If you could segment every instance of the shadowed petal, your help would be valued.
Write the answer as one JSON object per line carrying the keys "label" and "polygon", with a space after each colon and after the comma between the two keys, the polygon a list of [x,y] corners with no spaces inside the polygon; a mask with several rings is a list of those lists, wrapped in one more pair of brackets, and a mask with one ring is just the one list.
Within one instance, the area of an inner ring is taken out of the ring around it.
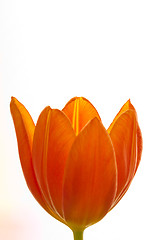
{"label": "shadowed petal", "polygon": [[96,117],[100,120],[100,117],[97,111],[91,103],[86,99],[82,97],[75,97],[70,100],[63,109],[62,111],[67,115],[70,120],[74,130],[75,130],[77,136],[81,130],[88,122],[90,120]]}
{"label": "shadowed petal", "polygon": [[116,121],[120,116],[123,113],[128,110],[133,110],[135,113],[136,118],[137,122],[137,164],[136,169],[137,169],[141,158],[142,150],[142,136],[140,128],[138,123],[136,110],[135,109],[133,105],[131,103],[130,98],[122,107],[116,116],[111,124],[107,130],[110,135],[111,130],[113,127]]}
{"label": "shadowed petal", "polygon": [[50,207],[51,208],[55,211],[54,207],[52,205],[45,182],[44,175],[43,177],[43,172],[47,170],[42,168],[45,167],[45,164],[43,164],[43,160],[46,156],[46,150],[48,142],[48,138],[47,134],[49,133],[49,125],[51,109],[50,107],[46,107],[42,112],[40,115],[36,125],[33,142],[32,158],[33,164],[34,169],[37,181],[42,193],[45,200]]}
{"label": "shadowed petal", "polygon": [[38,182],[48,203],[52,206],[59,216],[63,218],[62,205],[62,188],[64,169],[65,163],[72,144],[75,138],[75,134],[69,120],[64,113],[56,109],[51,110],[49,106],[43,110],[40,116],[36,126],[33,144],[33,163]]}
{"label": "shadowed petal", "polygon": [[137,128],[135,112],[132,110],[127,110],[127,111],[120,115],[120,117],[118,118],[114,124],[113,128],[111,130],[110,135],[115,150],[116,158],[118,173],[118,185],[116,198],[118,198],[128,183],[133,177],[137,162],[137,160],[136,153],[137,155],[136,146],[137,148],[136,137]]}
{"label": "shadowed petal", "polygon": [[[126,185],[123,190],[121,189],[122,190],[120,194],[120,187],[119,186],[119,191],[117,192],[117,198],[115,202],[113,208],[116,205],[126,192],[128,189],[132,180],[132,179],[136,172],[141,158],[142,150],[142,136],[140,128],[138,123],[136,110],[135,109],[133,105],[131,103],[129,99],[122,107],[114,119],[107,131],[108,131],[109,135],[114,125],[120,116],[128,110],[132,110],[134,112],[136,121],[135,132],[136,130],[136,141],[135,139],[136,145],[136,151],[137,153],[135,157],[135,167],[133,171],[132,169],[132,175],[131,173],[132,178],[130,177],[131,178],[127,180]],[[122,186],[122,181],[121,184]],[[118,196],[119,193],[120,195]],[[128,124],[127,122],[126,124]],[[129,126],[128,127],[129,129]]]}
{"label": "shadowed petal", "polygon": [[34,123],[29,113],[26,109],[16,98],[12,97],[10,107],[13,120],[16,132],[18,145],[20,159],[25,179],[28,186],[28,187],[33,195],[42,207],[50,214],[55,217],[54,214],[45,203],[38,185],[37,182],[33,168],[32,161],[32,153],[31,155],[32,150],[32,146],[33,138],[35,127]]}
{"label": "shadowed petal", "polygon": [[143,144],[141,131],[139,126],[137,122],[137,162],[135,171],[134,175],[135,174],[139,165],[141,159],[142,151],[142,146]]}
{"label": "shadowed petal", "polygon": [[125,186],[119,195],[119,197],[118,195],[115,199],[114,205],[113,203],[112,208],[118,203],[127,191],[137,170],[141,157],[142,149],[142,137],[140,129],[138,124],[137,122],[136,131],[136,142],[137,154],[137,158],[135,158],[135,166],[134,170],[130,169],[131,174],[130,175],[128,178]]}
{"label": "shadowed petal", "polygon": [[88,123],[88,124],[80,133],[77,137],[73,144],[66,164],[64,182],[64,194],[63,198],[64,214],[66,220],[69,226],[73,229],[84,228],[100,220],[108,211],[111,206],[116,193],[117,175],[117,170],[114,151],[110,138],[107,132],[101,123],[96,117]]}

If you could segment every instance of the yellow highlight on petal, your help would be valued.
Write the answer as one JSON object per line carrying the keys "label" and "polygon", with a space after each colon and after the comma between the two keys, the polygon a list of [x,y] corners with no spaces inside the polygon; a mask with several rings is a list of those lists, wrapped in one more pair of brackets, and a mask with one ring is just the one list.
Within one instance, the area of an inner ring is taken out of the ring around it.
{"label": "yellow highlight on petal", "polygon": [[73,128],[75,132],[77,136],[79,132],[79,110],[80,102],[80,98],[77,98],[75,101],[74,105],[73,114],[73,121],[72,119],[73,127]]}

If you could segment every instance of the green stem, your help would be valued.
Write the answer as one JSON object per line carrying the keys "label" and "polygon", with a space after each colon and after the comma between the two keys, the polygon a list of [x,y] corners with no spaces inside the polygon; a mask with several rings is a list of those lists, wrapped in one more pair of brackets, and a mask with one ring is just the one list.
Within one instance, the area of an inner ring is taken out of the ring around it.
{"label": "green stem", "polygon": [[73,231],[74,239],[75,240],[83,240],[83,231]]}

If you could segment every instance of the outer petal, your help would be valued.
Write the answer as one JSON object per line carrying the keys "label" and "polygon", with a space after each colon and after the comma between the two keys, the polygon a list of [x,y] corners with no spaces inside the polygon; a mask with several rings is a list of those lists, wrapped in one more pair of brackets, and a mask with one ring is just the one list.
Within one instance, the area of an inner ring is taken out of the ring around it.
{"label": "outer petal", "polygon": [[64,113],[58,110],[53,110],[48,107],[44,109],[39,118],[36,126],[33,144],[33,164],[36,175],[39,185],[43,192],[44,197],[48,203],[57,213],[63,219],[62,204],[62,187],[65,163],[72,144],[75,138],[75,134],[69,120]]}
{"label": "outer petal", "polygon": [[[117,196],[117,198],[115,200],[114,205],[113,203],[112,208],[118,203],[127,191],[129,187],[136,172],[141,158],[142,148],[142,137],[140,129],[138,125],[137,126],[137,133],[136,137],[137,141],[136,140],[137,144],[137,160],[135,164],[135,168],[133,172],[132,170],[132,175],[131,173],[126,183],[126,185],[121,192],[119,196]],[[131,169],[130,170],[131,172]]]}
{"label": "outer petal", "polygon": [[32,148],[32,144],[35,126],[33,121],[29,113],[26,109],[17,99],[12,97],[11,103],[10,106],[11,112],[13,119],[17,137],[19,152],[20,159],[25,179],[27,183],[28,187],[33,195],[39,203],[46,211],[52,215],[54,215],[53,214],[45,203],[44,201],[41,193],[36,180],[35,175],[32,164],[32,154],[31,156]]}
{"label": "outer petal", "polygon": [[136,167],[137,161],[137,155],[136,157],[137,151],[137,146],[136,137],[137,128],[135,112],[133,110],[129,110],[120,115],[120,116],[116,121],[110,133],[110,135],[115,150],[118,172],[118,184],[117,193],[115,201],[116,203],[116,201],[124,190],[127,185],[132,179],[133,178]]}
{"label": "outer petal", "polygon": [[97,118],[94,118],[80,133],[77,137],[75,141],[72,146],[65,170],[64,185],[64,194],[63,198],[64,211],[64,215],[68,225],[74,230],[77,229],[83,229],[88,226],[95,223],[101,219],[108,211],[111,206],[116,193],[117,173],[117,168],[115,158],[114,150],[109,136],[107,132],[103,126]]}
{"label": "outer petal", "polygon": [[75,97],[70,100],[63,109],[62,111],[67,115],[71,122],[74,130],[75,130],[77,136],[81,130],[88,122],[90,120],[96,117],[100,120],[100,117],[97,111],[94,107],[87,99],[80,97]]}
{"label": "outer petal", "polygon": [[115,117],[113,121],[109,127],[107,131],[109,132],[107,133],[110,133],[116,121],[120,116],[121,114],[130,109],[130,110],[134,110],[134,108],[130,101],[130,98],[122,107],[118,113]]}
{"label": "outer petal", "polygon": [[137,123],[137,162],[136,171],[137,169],[141,158],[142,150],[142,136],[140,128],[138,123],[136,110],[135,109],[133,105],[131,103],[130,98],[122,107],[118,113],[109,127],[107,131],[109,132],[107,133],[110,133],[116,121],[120,116],[123,113],[128,110],[133,110],[135,112]]}
{"label": "outer petal", "polygon": [[[140,128],[138,123],[136,110],[135,109],[133,105],[131,103],[129,99],[122,107],[119,112],[114,119],[107,131],[108,131],[109,134],[112,130],[112,129],[116,123],[118,119],[124,113],[128,110],[132,110],[134,112],[136,121],[135,131],[136,131],[135,137],[136,151],[135,167],[134,170],[132,168],[132,173],[130,178],[127,180],[126,184],[120,194],[120,191],[117,192],[117,197],[115,202],[113,206],[111,207],[114,207],[119,201],[121,199],[128,189],[132,180],[132,179],[136,172],[141,158],[142,148],[142,137]],[[121,164],[123,164],[122,162]],[[119,197],[118,195],[119,193]]]}

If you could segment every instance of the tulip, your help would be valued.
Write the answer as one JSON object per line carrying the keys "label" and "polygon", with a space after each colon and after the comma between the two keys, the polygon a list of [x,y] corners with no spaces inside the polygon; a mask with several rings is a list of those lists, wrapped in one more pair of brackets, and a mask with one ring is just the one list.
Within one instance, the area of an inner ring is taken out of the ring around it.
{"label": "tulip", "polygon": [[127,191],[136,172],[141,158],[142,146],[142,139],[135,109],[129,100],[125,103],[107,130],[104,127],[97,111],[91,103],[87,99],[80,97],[76,97],[70,100],[62,110],[54,109],[47,107],[43,110],[39,117],[36,126],[29,113],[26,109],[16,98],[12,97],[10,106],[17,137],[20,160],[26,182],[31,192],[40,205],[52,216],[69,227],[73,232],[75,240],[82,240],[84,229],[102,219],[120,200]]}

